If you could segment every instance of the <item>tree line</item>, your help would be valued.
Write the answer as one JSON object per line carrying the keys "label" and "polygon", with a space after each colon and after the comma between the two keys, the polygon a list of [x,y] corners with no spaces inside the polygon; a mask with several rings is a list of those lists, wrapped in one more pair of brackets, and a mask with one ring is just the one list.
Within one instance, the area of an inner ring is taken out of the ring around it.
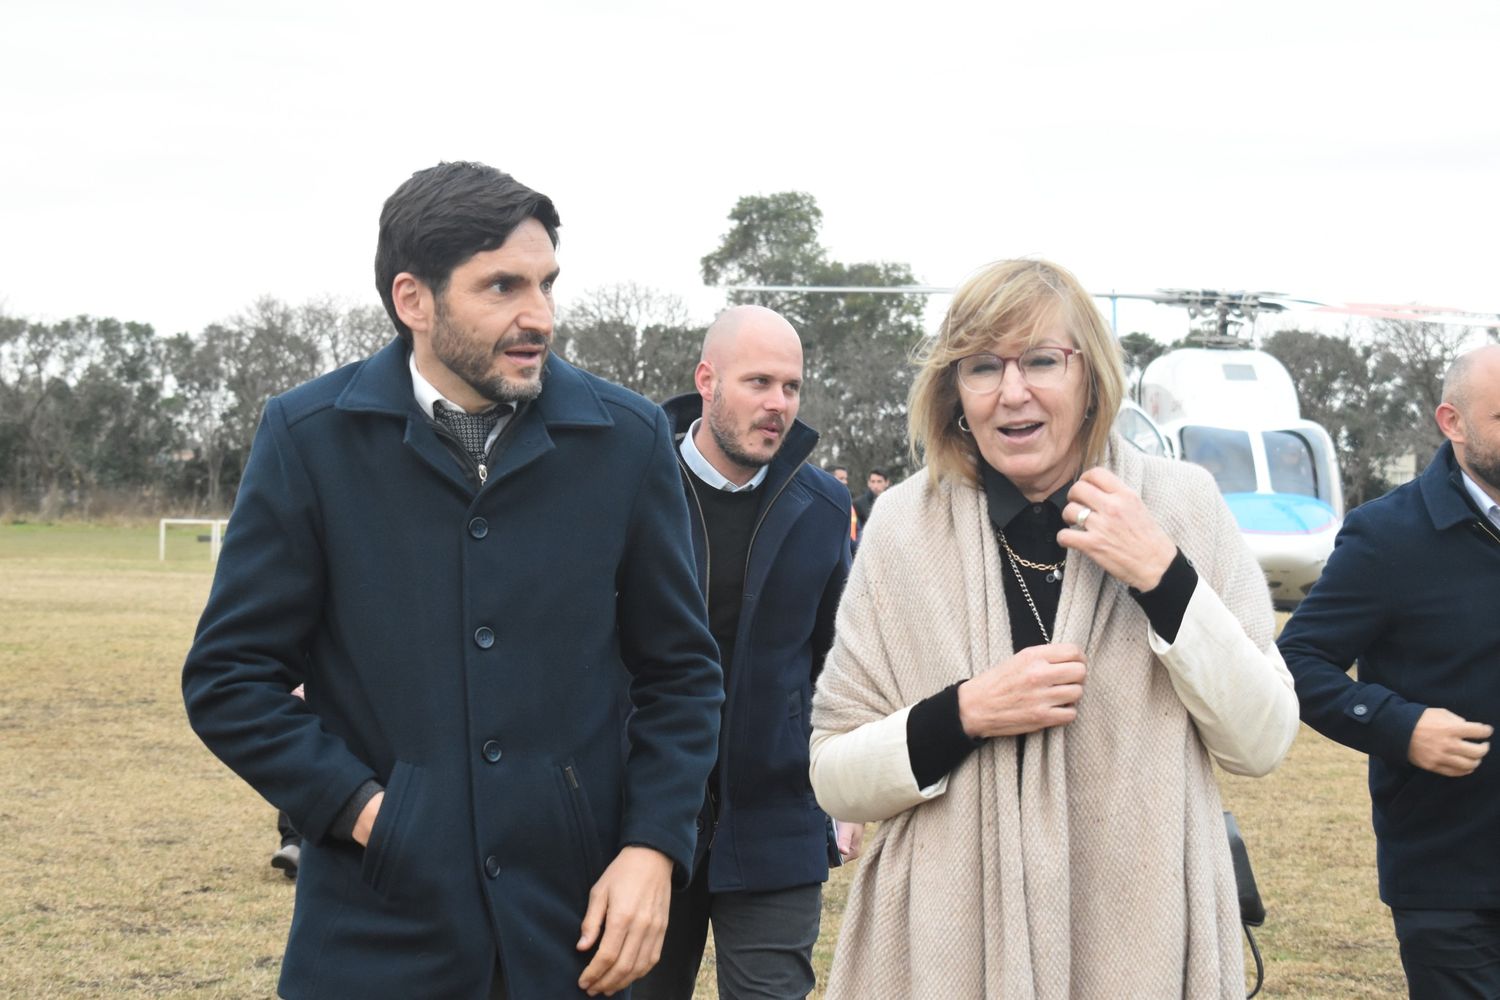
{"label": "tree line", "polygon": [[[294,305],[266,297],[196,334],[158,335],[149,324],[83,316],[48,324],[0,315],[0,512],[89,517],[112,512],[221,514],[230,507],[266,397],[379,350],[394,334],[382,307],[320,299]],[[914,285],[911,267],[899,262],[842,263],[821,242],[822,213],[812,196],[801,191],[742,197],[729,214],[726,234],[699,262],[705,284],[725,287],[728,304],[759,303],[782,312],[803,336],[805,371],[801,416],[822,434],[813,461],[850,467],[857,483],[871,467],[887,467],[897,479],[908,472],[905,404],[913,373],[908,357],[923,338],[923,296],[873,293],[840,295],[743,290],[749,285]],[[1403,455],[1429,456],[1439,442],[1430,417],[1444,373],[1468,332],[1429,324],[1377,321],[1371,337],[1335,337],[1297,330],[1274,333],[1262,346],[1285,363],[1298,389],[1303,415],[1326,426],[1338,449],[1350,506],[1389,489],[1392,461]],[[693,321],[680,299],[650,288],[625,284],[587,291],[558,316],[554,349],[572,362],[656,400],[689,391],[706,325]],[[1169,346],[1135,332],[1120,338],[1127,367],[1134,373]]]}
{"label": "tree line", "polygon": [[[223,514],[230,507],[266,397],[377,351],[395,332],[379,304],[350,305],[326,298],[295,305],[265,296],[240,312],[195,334],[159,335],[150,324],[85,316],[48,323],[0,314],[0,510],[20,515],[90,517],[115,512]],[[769,295],[730,291],[728,302],[762,302],[784,312],[803,335],[807,365],[802,415],[823,433],[816,460],[863,468],[905,465],[905,400],[910,378],[905,356],[922,335],[920,297]],[[558,317],[554,350],[575,363],[658,401],[689,390],[706,326],[691,320],[680,299],[649,288],[626,284],[586,292]],[[822,215],[810,194],[786,193],[739,199],[722,242],[701,260],[709,284],[905,284],[914,281],[908,266],[896,264],[844,264],[832,259],[819,240]]]}

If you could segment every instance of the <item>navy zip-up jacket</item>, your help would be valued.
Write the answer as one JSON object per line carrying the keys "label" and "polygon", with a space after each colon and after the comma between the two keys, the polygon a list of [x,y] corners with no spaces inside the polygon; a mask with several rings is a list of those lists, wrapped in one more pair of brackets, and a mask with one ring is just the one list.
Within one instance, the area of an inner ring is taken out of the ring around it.
{"label": "navy zip-up jacket", "polygon": [[[1446,442],[1420,477],[1349,513],[1325,570],[1281,634],[1278,645],[1295,680],[1303,720],[1328,737],[1369,755],[1369,776],[1382,902],[1395,908],[1500,909],[1500,759],[1489,753],[1472,774],[1452,779],[1409,764],[1408,747],[1418,718],[1427,707],[1446,708],[1469,720],[1500,727],[1500,530],[1472,510],[1451,445]],[[1358,659],[1357,682],[1345,671]]]}
{"label": "navy zip-up jacket", "polygon": [[[813,682],[832,643],[835,614],[849,568],[849,494],[830,474],[805,463],[819,436],[811,427],[796,419],[757,491],[760,497],[748,557],[734,659],[725,668],[728,685],[718,757],[717,809],[704,806],[696,858],[709,853],[708,891],[768,891],[826,881],[829,861],[829,820],[816,803],[809,781],[810,704]],[[707,535],[687,468],[681,465],[682,487],[687,497],[698,578],[707,598]],[[702,397],[689,393],[664,403],[678,440],[702,413]]]}
{"label": "navy zip-up jacket", "polygon": [[[679,884],[691,869],[703,785],[714,760],[723,684],[693,567],[686,510],[666,415],[651,402],[549,357],[542,395],[518,416],[482,487],[455,459],[416,405],[404,342],[394,341],[377,354],[269,400],[227,531],[212,591],[183,671],[189,721],[211,750],[289,817],[306,838],[279,991],[286,998],[483,998],[500,959],[512,1000],[582,996],[575,983],[589,957],[576,951],[589,888],[625,844],[649,845],[675,860]],[[341,808],[367,779],[384,785],[385,796],[366,849],[329,833]],[[306,704],[289,693],[305,680]]]}

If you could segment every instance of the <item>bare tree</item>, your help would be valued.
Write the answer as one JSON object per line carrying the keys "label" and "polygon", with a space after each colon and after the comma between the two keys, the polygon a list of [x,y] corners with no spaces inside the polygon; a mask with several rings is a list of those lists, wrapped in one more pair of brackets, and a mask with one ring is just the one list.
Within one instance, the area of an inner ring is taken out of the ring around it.
{"label": "bare tree", "polygon": [[692,389],[692,374],[700,353],[704,327],[692,324],[680,298],[630,282],[591,290],[564,312],[557,325],[556,344],[559,352],[575,364],[657,401]]}
{"label": "bare tree", "polygon": [[1473,340],[1473,331],[1467,327],[1399,320],[1377,320],[1372,323],[1373,341],[1383,362],[1380,374],[1389,379],[1395,401],[1389,418],[1399,439],[1417,459],[1417,468],[1425,467],[1444,440],[1434,423],[1433,413],[1441,400],[1442,380],[1451,364]]}

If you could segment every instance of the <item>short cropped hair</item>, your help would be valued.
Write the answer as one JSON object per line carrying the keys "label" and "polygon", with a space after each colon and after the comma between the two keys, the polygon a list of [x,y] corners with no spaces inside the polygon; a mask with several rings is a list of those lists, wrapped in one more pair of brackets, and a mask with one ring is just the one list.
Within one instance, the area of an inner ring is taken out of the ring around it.
{"label": "short cropped hair", "polygon": [[978,451],[972,435],[963,433],[956,423],[962,412],[954,362],[966,356],[991,350],[997,342],[1017,333],[1035,343],[1053,323],[1061,323],[1082,354],[1089,378],[1084,422],[1080,430],[1084,466],[1096,464],[1104,458],[1115,417],[1125,393],[1125,377],[1119,345],[1089,294],[1070,272],[1045,260],[999,260],[980,269],[959,287],[937,332],[918,347],[913,359],[918,369],[909,398],[909,434],[914,462],[925,462],[934,483],[954,475],[979,484]]}
{"label": "short cropped hair", "polygon": [[381,212],[375,264],[375,279],[380,297],[399,334],[410,343],[411,331],[399,318],[393,302],[393,281],[397,275],[406,271],[424,282],[438,298],[445,292],[453,271],[475,254],[499,248],[525,219],[534,218],[542,224],[555,248],[560,218],[551,200],[497,169],[482,163],[447,161],[415,173],[387,199]]}

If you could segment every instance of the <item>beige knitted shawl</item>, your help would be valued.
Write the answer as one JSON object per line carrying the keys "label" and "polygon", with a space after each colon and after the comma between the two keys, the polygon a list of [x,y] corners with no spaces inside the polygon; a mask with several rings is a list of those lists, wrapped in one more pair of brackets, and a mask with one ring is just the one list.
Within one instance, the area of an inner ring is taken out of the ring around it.
{"label": "beige knitted shawl", "polygon": [[[860,862],[845,914],[826,996],[837,998],[994,998],[1001,1000],[1243,998],[1243,960],[1235,885],[1211,762],[1181,701],[1148,644],[1146,617],[1123,587],[1078,552],[1069,552],[1053,637],[1085,649],[1089,673],[1075,722],[1028,736],[1020,780],[1015,738],[991,739],[950,775],[947,793],[880,823]],[[811,718],[815,728],[843,733],[891,714],[1013,655],[1000,560],[981,489],[959,481],[931,487],[925,471],[885,493],[868,528],[838,613],[837,638],[820,678]],[[1199,468],[1143,456],[1115,438],[1108,465],[1138,494],[1261,648],[1272,641],[1273,621],[1264,583],[1211,479]]]}

